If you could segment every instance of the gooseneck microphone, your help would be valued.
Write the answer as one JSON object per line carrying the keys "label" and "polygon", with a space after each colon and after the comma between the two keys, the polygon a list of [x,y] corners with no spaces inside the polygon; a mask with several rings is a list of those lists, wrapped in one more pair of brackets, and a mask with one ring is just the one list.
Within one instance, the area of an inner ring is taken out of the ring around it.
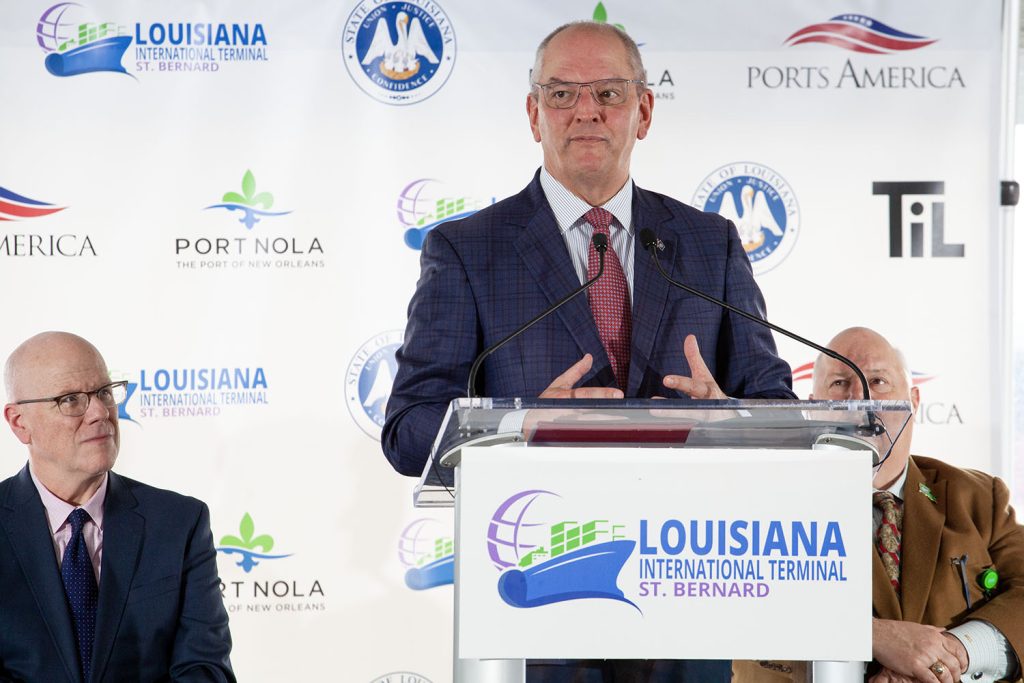
{"label": "gooseneck microphone", "polygon": [[521,326],[509,335],[489,347],[477,356],[471,367],[467,384],[467,398],[474,398],[478,396],[476,389],[476,379],[480,368],[486,359],[506,344],[520,335],[537,323],[588,289],[603,275],[605,262],[605,253],[608,247],[608,236],[604,234],[593,234],[591,241],[598,254],[599,260],[599,266],[597,274],[578,288],[532,319]]}
{"label": "gooseneck microphone", "polygon": [[[792,339],[844,364],[853,370],[862,386],[864,400],[869,400],[869,387],[865,376],[858,366],[844,356],[828,348],[811,341],[759,317],[731,305],[674,279],[669,276],[660,263],[657,253],[659,241],[652,229],[644,228],[639,233],[642,246],[649,252],[658,271],[664,279],[674,286],[709,302]],[[885,429],[873,412],[868,411],[868,424],[864,428],[869,436],[879,436],[884,433]]]}

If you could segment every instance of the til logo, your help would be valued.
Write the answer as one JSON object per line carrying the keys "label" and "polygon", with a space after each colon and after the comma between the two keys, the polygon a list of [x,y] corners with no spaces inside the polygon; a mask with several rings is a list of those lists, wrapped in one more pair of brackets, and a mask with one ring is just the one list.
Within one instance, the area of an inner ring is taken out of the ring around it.
{"label": "til logo", "polygon": [[910,250],[909,257],[925,257],[925,244],[930,234],[930,257],[963,257],[965,252],[964,244],[946,243],[945,238],[944,203],[944,181],[914,181],[910,182],[873,182],[873,195],[885,195],[889,197],[889,241],[891,258],[900,258],[906,256],[904,245],[905,228],[909,222]]}

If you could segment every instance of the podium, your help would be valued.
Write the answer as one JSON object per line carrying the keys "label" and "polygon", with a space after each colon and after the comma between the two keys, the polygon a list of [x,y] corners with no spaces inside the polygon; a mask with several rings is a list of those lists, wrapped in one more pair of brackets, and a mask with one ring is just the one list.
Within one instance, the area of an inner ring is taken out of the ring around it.
{"label": "podium", "polygon": [[906,401],[620,400],[477,399],[452,401],[413,496],[417,507],[455,506],[455,606],[454,671],[456,683],[518,683],[524,680],[526,659],[737,659],[808,660],[813,682],[860,683],[871,652],[871,482],[874,467],[886,458],[912,415]]}

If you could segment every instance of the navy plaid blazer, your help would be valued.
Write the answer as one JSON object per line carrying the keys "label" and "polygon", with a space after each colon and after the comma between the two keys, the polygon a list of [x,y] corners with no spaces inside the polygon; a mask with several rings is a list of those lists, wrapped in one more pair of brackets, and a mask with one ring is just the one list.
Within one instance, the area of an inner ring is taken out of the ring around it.
{"label": "navy plaid blazer", "polygon": [[[465,395],[469,369],[478,354],[581,285],[540,184],[539,172],[524,190],[465,219],[442,224],[427,234],[421,256],[421,275],[409,307],[404,343],[397,354],[398,369],[388,404],[381,446],[394,468],[404,475],[420,475],[450,400]],[[704,359],[724,393],[735,398],[793,398],[790,366],[779,357],[770,331],[674,287],[658,274],[646,250],[635,245],[632,348],[626,397],[686,397],[661,385],[665,374],[691,374],[682,349],[685,336],[692,333],[696,336]],[[765,317],[765,304],[733,223],[715,214],[702,212],[663,195],[635,188],[633,202],[634,240],[642,229],[651,228],[664,245],[658,257],[670,276],[748,312]],[[594,364],[579,386],[615,386],[615,381],[585,295],[581,295],[491,356],[483,365],[477,384],[483,397],[535,397],[587,352],[593,354]]]}

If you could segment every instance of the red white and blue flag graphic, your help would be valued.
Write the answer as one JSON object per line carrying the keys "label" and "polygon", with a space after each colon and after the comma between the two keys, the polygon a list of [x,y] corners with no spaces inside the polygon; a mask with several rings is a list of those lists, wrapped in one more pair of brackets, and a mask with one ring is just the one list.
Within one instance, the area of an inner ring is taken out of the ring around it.
{"label": "red white and blue flag graphic", "polygon": [[827,22],[810,25],[795,32],[784,41],[788,47],[808,43],[823,43],[857,52],[876,54],[890,54],[913,50],[928,46],[937,41],[928,37],[905,33],[865,15],[853,14],[836,15]]}
{"label": "red white and blue flag graphic", "polygon": [[11,221],[48,215],[62,210],[67,207],[60,207],[44,202],[22,196],[0,186],[0,221]]}

